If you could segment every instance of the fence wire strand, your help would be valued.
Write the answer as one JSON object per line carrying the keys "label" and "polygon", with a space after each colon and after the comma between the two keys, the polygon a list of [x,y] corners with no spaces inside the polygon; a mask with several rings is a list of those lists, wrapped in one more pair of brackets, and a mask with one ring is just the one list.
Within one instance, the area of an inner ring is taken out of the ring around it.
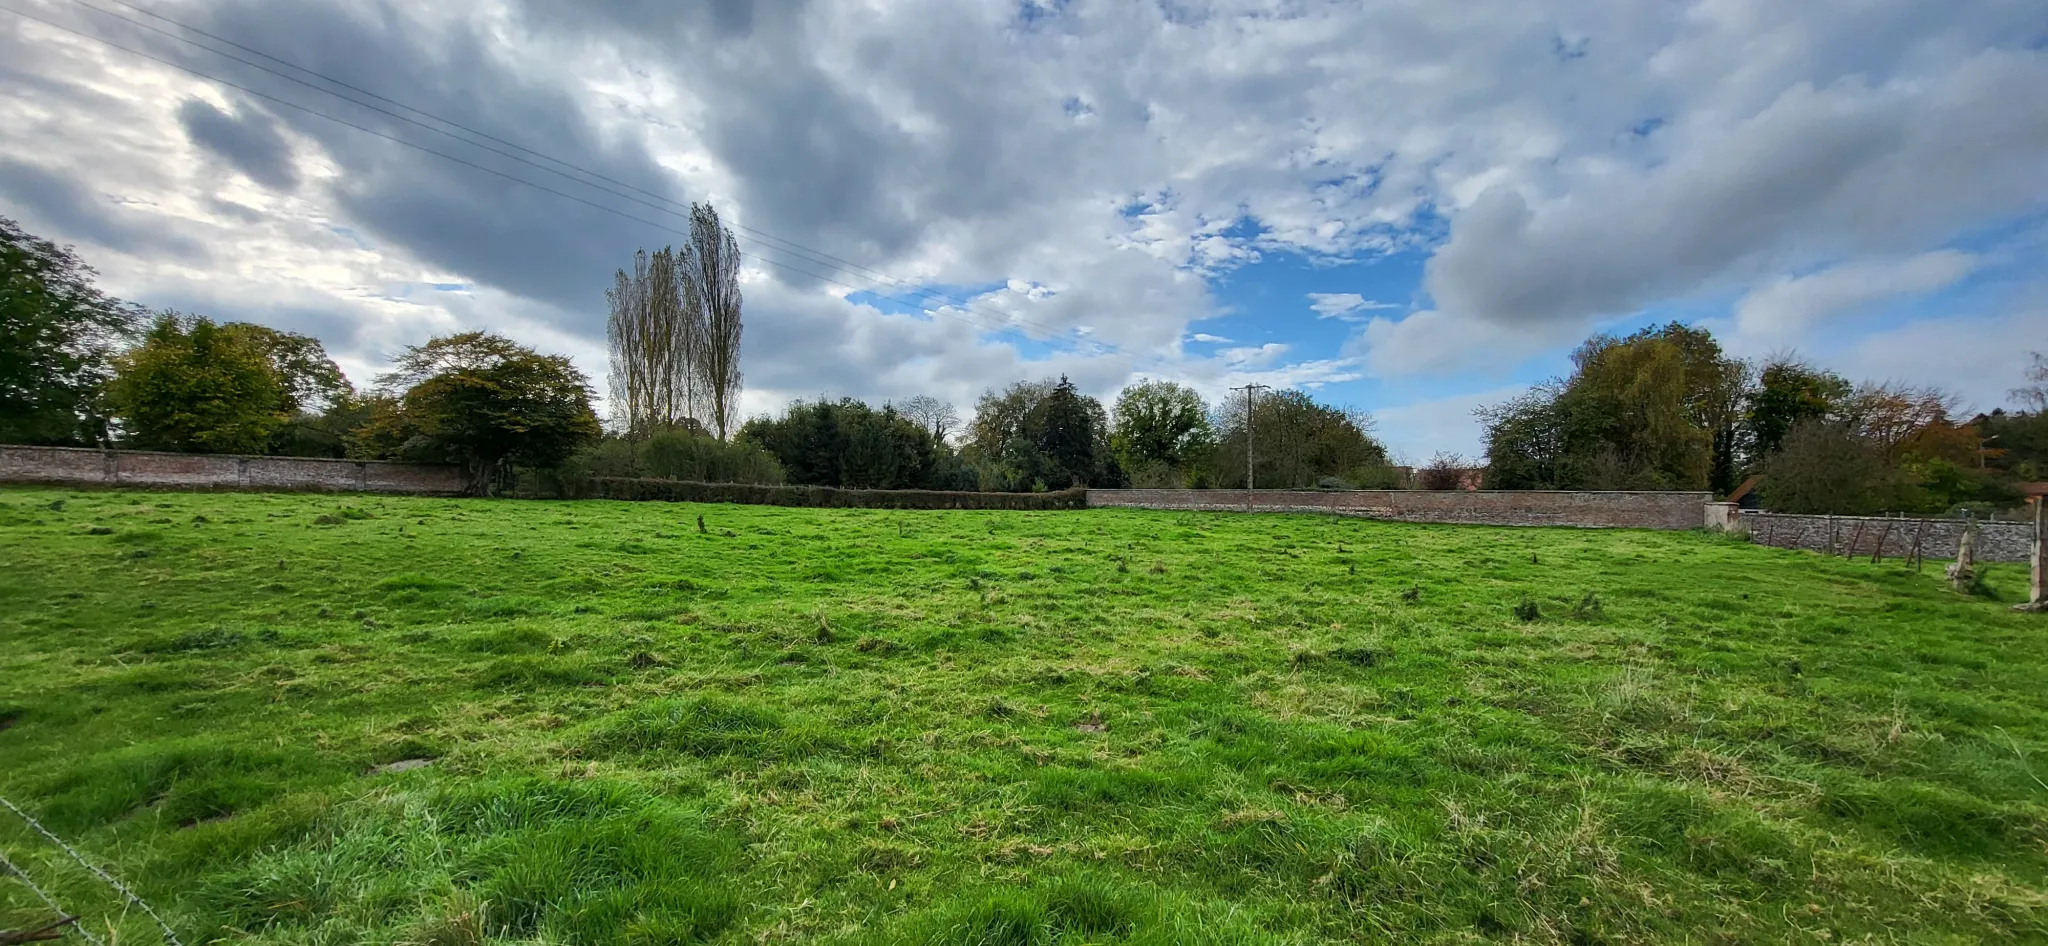
{"label": "fence wire strand", "polygon": [[[0,850],[0,866],[17,879],[41,900],[51,910],[60,918],[75,916],[62,908],[51,896],[34,883],[27,873],[8,858],[4,850]],[[69,927],[95,946],[106,946],[105,942],[86,928],[79,922],[72,922]]]}
{"label": "fence wire strand", "polygon": [[[119,893],[127,902],[143,911],[162,931],[166,942],[171,946],[183,946],[171,926],[160,917],[152,907],[118,879],[92,862],[26,812],[4,797],[0,797],[0,805],[11,811],[38,833],[62,850],[75,861]],[[26,875],[15,869],[14,873],[27,881]],[[86,933],[81,926],[80,933]]]}

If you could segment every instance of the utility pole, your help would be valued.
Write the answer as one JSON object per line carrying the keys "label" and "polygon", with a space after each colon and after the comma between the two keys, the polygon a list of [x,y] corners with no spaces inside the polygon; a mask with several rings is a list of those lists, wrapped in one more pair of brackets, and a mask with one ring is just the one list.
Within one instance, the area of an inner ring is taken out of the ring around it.
{"label": "utility pole", "polygon": [[1254,474],[1253,453],[1253,412],[1255,391],[1269,388],[1269,386],[1249,382],[1246,386],[1231,389],[1245,391],[1245,412],[1247,447],[1247,467],[1246,512],[1252,511],[1253,505]]}

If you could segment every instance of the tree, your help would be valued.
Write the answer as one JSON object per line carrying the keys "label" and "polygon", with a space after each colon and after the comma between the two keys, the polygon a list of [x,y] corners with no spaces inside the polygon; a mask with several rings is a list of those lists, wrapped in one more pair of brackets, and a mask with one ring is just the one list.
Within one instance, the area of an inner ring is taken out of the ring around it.
{"label": "tree", "polygon": [[287,456],[343,458],[350,455],[350,446],[354,432],[372,421],[376,402],[374,398],[350,392],[336,397],[318,412],[302,410],[290,416],[285,424],[272,438],[266,449],[267,454]]}
{"label": "tree", "polygon": [[545,468],[558,466],[585,444],[602,434],[591,408],[589,380],[563,356],[544,356],[493,333],[471,332],[429,340],[425,345],[408,347],[393,371],[379,379],[380,387],[396,400],[380,413],[368,440],[406,458],[460,462],[470,470],[473,491],[487,496],[506,463]]}
{"label": "tree", "polygon": [[1776,452],[1791,429],[1803,420],[1828,418],[1839,404],[1853,393],[1850,384],[1838,375],[1815,368],[1790,356],[1781,356],[1766,363],[1758,374],[1756,387],[1745,398],[1747,432],[1752,466],[1761,466]]}
{"label": "tree", "polygon": [[102,294],[93,284],[95,273],[69,250],[24,232],[14,221],[0,216],[0,442],[55,445],[99,443],[106,439],[106,417],[96,401],[98,392],[111,376],[114,356],[141,321],[138,308]]}
{"label": "tree", "polygon": [[1117,457],[1125,469],[1133,472],[1144,471],[1149,480],[1181,480],[1188,469],[1207,460],[1214,444],[1214,432],[1208,417],[1209,405],[1194,389],[1169,381],[1143,381],[1125,388],[1119,395],[1112,414],[1113,442]]}
{"label": "tree", "polygon": [[1083,394],[1064,376],[1056,381],[1016,382],[1002,392],[986,391],[979,401],[964,456],[981,470],[984,488],[1017,491],[1064,488],[1071,485],[1117,486],[1126,480],[1110,446],[1108,414],[1097,399]]}
{"label": "tree", "polygon": [[1594,335],[1573,354],[1574,373],[1540,386],[1518,399],[1478,412],[1487,426],[1488,487],[1564,489],[1731,489],[1740,441],[1739,408],[1748,373],[1742,362],[1726,357],[1708,332],[1674,323],[1621,337]]}
{"label": "tree", "polygon": [[323,411],[336,402],[354,395],[354,389],[336,363],[329,357],[320,341],[310,336],[283,331],[252,323],[235,322],[222,324],[221,329],[245,336],[251,345],[261,352],[276,374],[284,391],[284,407],[290,413]]}
{"label": "tree", "polygon": [[724,439],[735,425],[741,387],[742,296],[738,283],[741,258],[735,239],[709,204],[692,204],[690,237],[682,247],[635,253],[632,271],[618,270],[607,296],[612,401],[622,427],[630,436],[646,436],[657,430],[697,423]]}
{"label": "tree", "polygon": [[904,402],[902,413],[928,430],[933,440],[942,444],[946,442],[948,435],[959,425],[959,418],[956,410],[950,402],[944,402],[929,395],[917,395]]}
{"label": "tree", "polygon": [[286,419],[262,450],[274,455],[341,457],[344,453],[346,431],[368,420],[367,408],[337,364],[327,354],[322,343],[311,336],[287,332],[251,323],[223,323],[221,330],[245,335],[252,346],[263,353],[284,391],[283,406]]}
{"label": "tree", "polygon": [[958,478],[939,476],[943,444],[937,443],[922,425],[887,407],[879,411],[849,397],[838,401],[794,402],[780,418],[757,417],[745,423],[735,441],[757,445],[777,458],[790,482],[802,484],[864,488],[955,488]]}
{"label": "tree", "polygon": [[2024,374],[2029,384],[2011,390],[2009,394],[2012,399],[2029,408],[2036,413],[2048,412],[2048,358],[2037,352],[2030,352],[2031,362]]}
{"label": "tree", "polygon": [[1889,462],[1881,445],[1860,434],[1849,422],[1812,417],[1797,422],[1765,463],[1765,477],[1759,489],[1765,506],[1775,512],[1844,515],[1869,515],[1902,509],[1910,505],[1909,486],[1900,471]]}
{"label": "tree", "polygon": [[[1334,477],[1355,485],[1382,484],[1392,478],[1385,447],[1369,434],[1373,423],[1370,415],[1318,403],[1305,392],[1284,389],[1257,398],[1251,412],[1251,443],[1257,486],[1272,488],[1304,488],[1318,485],[1324,479]],[[1220,486],[1241,488],[1245,485],[1247,438],[1245,413],[1240,405],[1237,410],[1219,409],[1214,422],[1218,444],[1215,454],[1215,480]]]}
{"label": "tree", "polygon": [[1048,394],[1035,407],[1030,419],[1032,438],[1041,462],[1039,477],[1054,488],[1088,484],[1098,470],[1097,434],[1105,425],[1098,423],[1098,415],[1102,414],[1100,403],[1080,394],[1070,379],[1063,375]]}
{"label": "tree", "polygon": [[656,432],[640,440],[612,435],[586,445],[564,464],[563,472],[571,477],[655,478],[710,483],[782,484],[786,479],[774,456],[739,437],[730,442],[718,440],[702,430],[676,428]]}
{"label": "tree", "polygon": [[1583,465],[1584,442],[1589,439],[1589,433],[1576,428],[1565,382],[1556,378],[1502,404],[1483,407],[1474,412],[1483,424],[1487,462],[1484,475],[1485,488],[1499,490],[1572,488],[1584,480]]}
{"label": "tree", "polygon": [[702,411],[699,362],[706,330],[703,310],[685,303],[691,293],[685,284],[686,274],[673,249],[665,248],[650,255],[643,250],[635,254],[632,273],[617,271],[614,288],[606,292],[610,308],[607,326],[613,408],[627,433],[642,437],[658,430],[687,425]]}
{"label": "tree", "polygon": [[110,403],[123,424],[126,442],[142,448],[204,453],[260,453],[291,416],[292,396],[257,334],[240,325],[218,325],[207,319],[166,312],[157,319],[138,348],[121,356],[108,391]]}
{"label": "tree", "polygon": [[742,258],[733,235],[723,224],[710,204],[692,204],[690,239],[676,261],[683,274],[684,306],[701,313],[703,331],[701,348],[695,353],[695,365],[703,391],[704,407],[703,420],[723,440],[736,420],[741,389],[740,351],[742,331],[742,295],[737,282]]}

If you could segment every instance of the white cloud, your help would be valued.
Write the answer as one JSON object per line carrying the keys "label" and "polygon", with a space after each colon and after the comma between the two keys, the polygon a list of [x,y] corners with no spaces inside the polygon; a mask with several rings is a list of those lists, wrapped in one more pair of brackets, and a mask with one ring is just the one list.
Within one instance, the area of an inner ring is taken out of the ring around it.
{"label": "white cloud", "polygon": [[[1139,371],[1213,387],[1250,377],[1311,386],[1359,376],[1489,369],[1571,339],[1593,318],[1711,290],[1736,293],[1776,274],[1927,254],[1965,228],[2040,208],[2048,197],[2048,52],[2025,45],[2039,35],[2038,0],[1782,2],[1735,0],[1360,5],[1348,2],[1058,5],[1027,21],[1012,4],[917,0],[872,4],[491,0],[478,4],[284,4],[191,0],[176,15],[214,32],[678,200],[710,199],[735,222],[851,261],[854,271],[742,232],[762,276],[747,285],[749,408],[819,392],[888,399],[927,390],[960,400],[1013,379],[1066,371],[1104,389]],[[605,282],[634,249],[677,236],[566,202],[9,17],[0,37],[0,211],[80,248],[122,295],[320,331],[352,370],[369,371],[398,346],[453,327],[506,328],[600,366]],[[1319,259],[1398,247],[1436,253],[1425,282],[1433,309],[1396,319],[1368,314],[1403,307],[1344,292],[1310,297],[1316,314],[1365,322],[1344,351],[1238,349],[1186,354],[1189,326],[1219,313],[1210,279],[1280,253]],[[671,219],[142,34],[122,40],[523,176]],[[876,272],[928,286],[998,288],[934,318],[889,315],[847,302],[838,281],[889,294],[904,288]],[[37,13],[97,31],[118,25],[50,1]],[[999,329],[1079,353],[1026,359]],[[237,125],[177,120],[198,99]],[[466,294],[409,291],[435,282],[472,285]],[[1555,56],[1559,35],[1584,56]]]}
{"label": "white cloud", "polygon": [[1713,108],[1716,89],[1659,136],[1669,136],[1669,158],[1651,164],[1568,166],[1548,180],[1530,178],[1490,188],[1452,221],[1451,238],[1428,264],[1427,286],[1441,309],[1501,324],[1587,323],[1721,285],[1747,283],[1766,265],[1781,271],[1828,260],[1924,251],[1989,220],[2048,207],[2048,96],[2048,53],[1987,50],[1956,61],[1934,74],[1874,82],[1860,76],[1795,82],[1756,107]]}
{"label": "white cloud", "polygon": [[1938,386],[1958,394],[1971,410],[1986,411],[2008,404],[2008,392],[2024,383],[2032,352],[2048,353],[2048,298],[2037,296],[2000,315],[1985,317],[1967,316],[1920,320],[1863,337],[1841,350],[1827,353],[1826,364],[1852,380],[1887,381]]}
{"label": "white cloud", "polygon": [[1500,404],[1526,392],[1527,386],[1516,385],[1414,402],[1379,409],[1374,412],[1379,434],[1396,458],[1411,465],[1425,464],[1438,452],[1458,454],[1475,466],[1484,462],[1483,427],[1473,412],[1479,408]]}
{"label": "white cloud", "polygon": [[1902,259],[1870,259],[1839,265],[1804,276],[1780,278],[1750,292],[1735,306],[1734,323],[1738,332],[1756,339],[1793,340],[1827,318],[1898,297],[1925,293],[1949,287],[1969,275],[1981,261],[1969,254],[1945,249]]}
{"label": "white cloud", "polygon": [[1195,333],[1188,337],[1193,341],[1206,344],[1226,344],[1231,342],[1231,339],[1206,333]]}
{"label": "white cloud", "polygon": [[1289,346],[1282,343],[1268,343],[1254,347],[1241,347],[1225,349],[1217,352],[1218,357],[1233,368],[1242,369],[1254,369],[1267,367],[1273,364],[1289,350]]}
{"label": "white cloud", "polygon": [[1362,313],[1380,310],[1399,309],[1399,305],[1368,300],[1358,293],[1312,293],[1306,295],[1311,301],[1310,308],[1322,319],[1340,319],[1351,321],[1363,319]]}
{"label": "white cloud", "polygon": [[1346,343],[1345,354],[1359,358],[1372,376],[1393,378],[1471,372],[1498,373],[1521,363],[1532,352],[1571,341],[1575,330],[1549,326],[1506,326],[1435,310],[1424,310],[1397,320],[1374,317]]}

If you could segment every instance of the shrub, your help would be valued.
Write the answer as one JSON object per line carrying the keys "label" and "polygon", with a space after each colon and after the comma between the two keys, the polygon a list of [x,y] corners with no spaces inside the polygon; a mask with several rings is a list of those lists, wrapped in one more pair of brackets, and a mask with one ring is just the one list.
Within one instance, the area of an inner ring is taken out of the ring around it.
{"label": "shrub", "polygon": [[664,479],[697,482],[779,484],[784,482],[783,470],[774,456],[750,441],[722,441],[701,432],[679,429],[658,432],[642,440],[607,438],[581,449],[563,467],[564,482],[590,478],[629,479]]}
{"label": "shrub", "polygon": [[1422,489],[1436,491],[1453,491],[1461,488],[1467,464],[1464,458],[1457,454],[1440,452],[1433,457],[1429,465],[1416,472],[1417,483]]}
{"label": "shrub", "polygon": [[871,490],[808,486],[697,482],[639,478],[590,477],[562,482],[564,497],[644,501],[696,502],[839,508],[1034,510],[1085,508],[1087,489],[1077,488],[1045,493],[992,493],[919,490]]}

